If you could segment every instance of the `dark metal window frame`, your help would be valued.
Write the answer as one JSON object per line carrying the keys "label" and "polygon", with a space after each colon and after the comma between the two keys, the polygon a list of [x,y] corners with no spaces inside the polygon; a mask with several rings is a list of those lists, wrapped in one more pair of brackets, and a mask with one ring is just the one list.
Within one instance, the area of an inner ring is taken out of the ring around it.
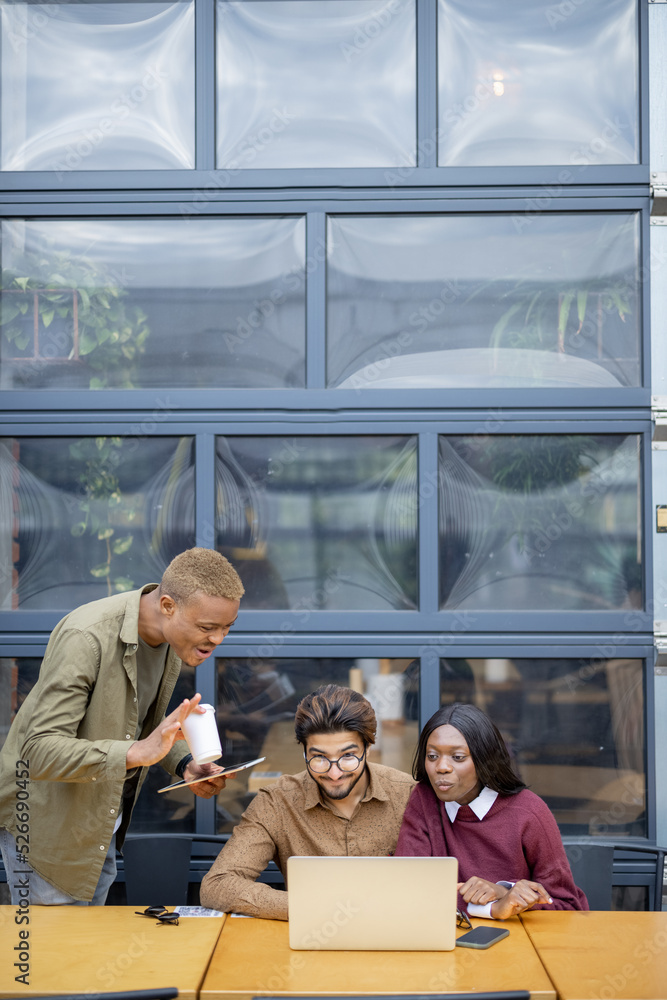
{"label": "dark metal window frame", "polygon": [[[640,214],[640,360],[644,384],[638,387],[541,389],[537,388],[485,389],[342,389],[326,388],[326,266],[317,253],[325,243],[327,216],[503,215],[532,218],[536,211],[531,207],[532,189],[518,189],[511,198],[489,190],[477,192],[477,197],[455,198],[434,197],[409,199],[402,197],[368,199],[359,191],[354,200],[322,196],[312,201],[304,197],[283,201],[205,202],[196,216],[204,218],[306,217],[306,387],[302,389],[201,389],[196,394],[187,389],[169,388],[154,390],[33,390],[3,390],[0,400],[0,408],[17,412],[58,411],[66,406],[67,412],[164,408],[214,411],[220,408],[257,410],[269,408],[296,410],[356,411],[447,409],[505,408],[517,406],[541,408],[650,407],[650,367],[649,234],[650,200],[647,192],[627,192],[610,197],[606,192],[596,192],[596,196],[554,197],[538,214]],[[0,212],[5,219],[47,220],[80,219],[179,219],[185,210],[182,203],[137,201],[120,203],[102,199],[93,204],[79,196],[76,201],[0,203]]]}
{"label": "dark metal window frame", "polygon": [[[416,128],[417,166],[384,168],[324,168],[256,170],[217,170],[215,166],[215,103],[216,85],[215,62],[216,29],[214,0],[195,0],[195,170],[95,171],[72,171],[59,177],[58,190],[71,191],[196,189],[200,191],[271,188],[306,188],[328,186],[360,188],[391,187],[404,190],[433,187],[465,187],[492,184],[536,184],[548,187],[571,187],[583,182],[587,185],[649,183],[648,140],[648,4],[637,0],[639,51],[639,91],[640,163],[631,165],[585,165],[585,171],[572,169],[565,164],[551,166],[437,167],[437,154],[432,139],[437,133],[437,3],[433,0],[416,0],[417,87]],[[52,171],[0,172],[0,190],[46,191],[55,188]]]}
{"label": "dark metal window frame", "polygon": [[[0,421],[3,436],[22,438],[125,436],[131,437],[190,436],[195,437],[196,543],[210,547],[215,544],[215,439],[220,436],[339,436],[418,434],[419,483],[438,482],[438,436],[450,434],[529,434],[626,433],[640,435],[643,496],[642,562],[644,569],[645,608],[651,607],[653,569],[651,544],[647,536],[651,518],[650,452],[652,424],[645,414],[621,415],[616,411],[559,413],[539,411],[491,413],[482,409],[476,413],[343,414],[317,419],[312,413],[286,414],[266,411],[249,416],[242,413],[195,418],[185,414],[164,412],[159,423],[147,424],[148,434],[140,432],[147,415],[138,412],[104,418],[90,413],[76,420],[52,413],[48,426],[41,420],[17,423]],[[418,611],[311,611],[305,623],[301,611],[240,610],[239,629],[252,633],[289,627],[290,632],[329,630],[354,633],[378,630],[390,634],[412,631],[440,631],[455,628],[464,615],[474,632],[519,631],[534,633],[557,631],[599,632],[628,629],[629,611],[447,611],[438,609],[438,495],[435,489],[423,491],[419,498],[418,551],[420,600]],[[69,607],[53,611],[0,611],[0,631],[51,630]],[[652,631],[652,615],[646,611],[632,610],[632,630],[646,632]]]}
{"label": "dark metal window frame", "polygon": [[[543,635],[536,639],[499,632],[484,638],[459,632],[454,636],[444,630],[441,634],[396,635],[390,643],[378,635],[368,635],[361,638],[330,633],[316,633],[292,638],[277,648],[271,659],[386,657],[414,658],[420,660],[419,723],[420,728],[440,705],[439,658],[520,658],[609,659],[609,649],[620,650],[618,654],[644,660],[644,692],[646,719],[646,734],[647,840],[654,842],[656,834],[655,765],[655,708],[652,682],[653,648],[642,636],[607,633],[585,639],[580,636]],[[238,657],[261,657],[266,644],[265,637],[252,637],[233,630],[211,659],[196,669],[195,682],[203,700],[215,705],[216,695],[216,659]],[[0,657],[42,657],[49,637],[35,637],[28,640],[0,638]],[[196,800],[196,832],[215,833],[214,800]],[[644,838],[636,838],[637,843],[645,843]]]}

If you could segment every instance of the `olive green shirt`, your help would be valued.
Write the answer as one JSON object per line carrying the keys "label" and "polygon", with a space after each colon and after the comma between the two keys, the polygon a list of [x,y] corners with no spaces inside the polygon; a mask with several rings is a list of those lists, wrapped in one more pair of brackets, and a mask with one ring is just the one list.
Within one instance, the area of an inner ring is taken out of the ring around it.
{"label": "olive green shirt", "polygon": [[254,881],[272,859],[286,878],[287,860],[290,856],[388,856],[395,850],[404,811],[415,782],[408,774],[386,766],[372,763],[368,765],[370,780],[366,792],[349,819],[334,811],[329,803],[321,798],[318,786],[306,771],[293,775],[283,775],[275,785],[260,789],[201,884],[201,902],[205,906],[228,912],[238,912],[257,917],[286,920],[288,916],[288,893]]}
{"label": "olive green shirt", "polygon": [[[29,768],[28,800],[21,793],[21,805],[28,805],[28,831],[22,826],[20,833],[29,837],[26,861],[48,882],[79,900],[90,901],[95,891],[121,805],[124,816],[117,835],[117,847],[121,847],[136,797],[146,774],[146,768],[126,770],[126,755],[136,736],[138,718],[136,653],[138,644],[138,622],[140,597],[158,585],[152,583],[139,590],[119,594],[87,604],[71,612],[56,626],[50,638],[37,682],[17,713],[0,756],[0,824],[17,836],[18,785],[16,772]],[[154,730],[164,715],[181,668],[181,661],[169,647],[158,692],[141,728],[141,739]],[[184,755],[185,744],[178,742],[161,763],[171,775]]]}

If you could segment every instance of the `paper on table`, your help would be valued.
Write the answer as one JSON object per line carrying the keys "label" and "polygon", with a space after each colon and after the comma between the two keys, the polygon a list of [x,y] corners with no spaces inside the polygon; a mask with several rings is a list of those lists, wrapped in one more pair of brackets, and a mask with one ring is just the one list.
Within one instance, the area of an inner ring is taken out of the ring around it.
{"label": "paper on table", "polygon": [[177,905],[174,909],[181,917],[218,917],[224,915],[223,911],[220,911],[200,906]]}

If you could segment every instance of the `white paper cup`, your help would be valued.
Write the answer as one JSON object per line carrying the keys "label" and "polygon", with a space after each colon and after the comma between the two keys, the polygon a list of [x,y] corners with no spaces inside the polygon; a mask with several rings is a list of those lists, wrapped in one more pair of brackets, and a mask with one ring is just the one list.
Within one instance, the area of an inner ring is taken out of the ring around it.
{"label": "white paper cup", "polygon": [[206,710],[205,715],[195,711],[190,713],[182,723],[182,729],[190,751],[196,764],[202,764],[212,762],[222,757],[222,750],[215,718],[215,711],[213,705],[201,704],[198,706]]}

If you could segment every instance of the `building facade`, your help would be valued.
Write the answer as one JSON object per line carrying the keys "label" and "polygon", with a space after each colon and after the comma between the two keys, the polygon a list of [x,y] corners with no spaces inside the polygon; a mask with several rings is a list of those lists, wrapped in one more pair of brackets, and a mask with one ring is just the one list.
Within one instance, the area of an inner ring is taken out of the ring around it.
{"label": "building facade", "polygon": [[[137,810],[134,830],[229,832],[261,781],[302,767],[291,724],[297,699],[320,683],[335,681],[363,689],[375,704],[381,727],[373,758],[409,770],[419,726],[444,701],[471,700],[488,711],[510,742],[525,780],[550,804],[563,833],[667,842],[667,788],[655,765],[664,744],[667,677],[660,652],[667,629],[667,581],[664,577],[662,423],[665,412],[665,190],[664,61],[667,3],[638,0],[207,0],[38,3],[6,0],[1,6],[0,165],[2,252],[0,507],[0,725],[4,732],[35,678],[51,628],[73,606],[156,579],[174,554],[194,544],[218,548],[236,564],[247,588],[241,615],[215,660],[183,673],[175,697],[199,691],[217,707],[227,762],[267,758],[211,802],[184,792],[154,795],[165,779],[156,768]],[[632,906],[642,893],[628,877],[617,904]]]}

